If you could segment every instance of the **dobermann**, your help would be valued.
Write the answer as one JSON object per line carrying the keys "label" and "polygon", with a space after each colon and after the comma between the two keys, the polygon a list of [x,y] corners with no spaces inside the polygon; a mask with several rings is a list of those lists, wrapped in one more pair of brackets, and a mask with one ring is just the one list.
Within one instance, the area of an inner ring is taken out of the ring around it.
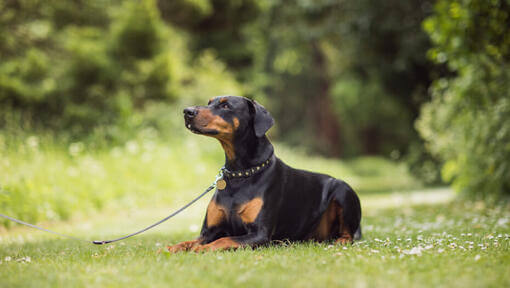
{"label": "dobermann", "polygon": [[184,109],[185,126],[194,133],[213,137],[219,140],[225,152],[226,160],[223,179],[218,181],[216,191],[209,204],[200,235],[196,240],[188,241],[167,247],[170,252],[187,251],[209,251],[249,246],[254,247],[267,244],[274,240],[314,240],[319,241],[336,240],[336,243],[345,244],[361,238],[361,210],[359,198],[350,186],[342,181],[329,176],[295,169],[288,166],[275,156],[273,146],[265,135],[274,123],[273,118],[263,106],[248,98],[232,96],[220,96],[209,100],[208,106],[195,106]]}

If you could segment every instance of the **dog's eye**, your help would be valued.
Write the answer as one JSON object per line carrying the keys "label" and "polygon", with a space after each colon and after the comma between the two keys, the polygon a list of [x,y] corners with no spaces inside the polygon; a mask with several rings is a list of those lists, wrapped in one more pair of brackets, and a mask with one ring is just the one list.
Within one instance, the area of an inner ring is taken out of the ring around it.
{"label": "dog's eye", "polygon": [[230,108],[228,104],[229,103],[223,102],[225,103],[222,103],[218,106],[222,109],[229,109]]}

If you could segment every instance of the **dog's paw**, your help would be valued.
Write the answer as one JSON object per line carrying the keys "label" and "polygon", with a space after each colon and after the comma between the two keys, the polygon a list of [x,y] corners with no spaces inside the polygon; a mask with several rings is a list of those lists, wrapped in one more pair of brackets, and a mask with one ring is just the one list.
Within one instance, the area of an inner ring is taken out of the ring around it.
{"label": "dog's paw", "polygon": [[187,241],[179,243],[175,245],[169,246],[167,246],[167,250],[171,253],[177,253],[183,251],[187,251],[194,247],[194,246],[199,245],[198,242],[198,240],[195,240],[191,241]]}
{"label": "dog's paw", "polygon": [[209,244],[205,244],[207,245],[197,245],[191,248],[190,251],[197,253],[209,252],[212,251],[218,250],[218,248],[213,245]]}
{"label": "dog's paw", "polygon": [[352,237],[342,237],[338,239],[334,242],[337,244],[343,245],[352,244],[353,242],[353,241]]}

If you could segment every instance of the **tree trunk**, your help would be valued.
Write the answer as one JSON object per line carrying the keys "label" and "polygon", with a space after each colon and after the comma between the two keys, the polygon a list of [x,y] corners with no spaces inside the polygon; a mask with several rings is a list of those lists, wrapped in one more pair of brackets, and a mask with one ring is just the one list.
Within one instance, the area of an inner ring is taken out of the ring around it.
{"label": "tree trunk", "polygon": [[312,61],[314,75],[312,75],[316,89],[316,93],[311,98],[311,102],[310,104],[314,130],[316,136],[319,141],[321,150],[331,156],[337,157],[341,155],[342,151],[340,132],[341,127],[337,117],[334,112],[330,95],[330,91],[331,81],[328,74],[327,64],[327,60],[322,49],[317,41],[312,41]]}

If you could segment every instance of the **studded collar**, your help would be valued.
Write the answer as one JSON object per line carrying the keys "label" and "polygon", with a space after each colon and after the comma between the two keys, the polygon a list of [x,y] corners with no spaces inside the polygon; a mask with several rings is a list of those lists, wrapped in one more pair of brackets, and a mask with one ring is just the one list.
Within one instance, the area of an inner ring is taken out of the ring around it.
{"label": "studded collar", "polygon": [[253,167],[244,170],[232,171],[228,170],[227,168],[223,168],[223,173],[224,177],[229,179],[238,178],[249,177],[256,174],[261,172],[270,166],[271,162],[272,163],[274,154],[271,154],[271,155],[268,159],[261,163]]}

